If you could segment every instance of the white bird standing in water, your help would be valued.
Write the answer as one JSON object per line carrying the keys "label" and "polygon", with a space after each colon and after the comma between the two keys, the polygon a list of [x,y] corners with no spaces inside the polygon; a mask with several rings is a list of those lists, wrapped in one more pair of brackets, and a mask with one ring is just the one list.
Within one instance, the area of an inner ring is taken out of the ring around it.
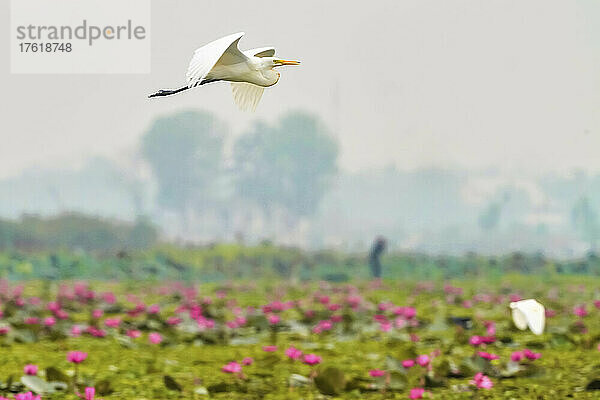
{"label": "white bird standing in water", "polygon": [[274,86],[278,81],[281,75],[273,68],[286,65],[299,65],[300,61],[289,61],[275,58],[275,49],[271,47],[264,47],[244,51],[240,51],[238,47],[239,40],[244,36],[244,32],[239,32],[214,41],[196,50],[189,65],[186,76],[187,85],[178,89],[170,90],[160,90],[148,97],[169,96],[208,83],[220,81],[227,81],[231,82],[234,101],[242,110],[255,110],[262,96],[265,87]]}

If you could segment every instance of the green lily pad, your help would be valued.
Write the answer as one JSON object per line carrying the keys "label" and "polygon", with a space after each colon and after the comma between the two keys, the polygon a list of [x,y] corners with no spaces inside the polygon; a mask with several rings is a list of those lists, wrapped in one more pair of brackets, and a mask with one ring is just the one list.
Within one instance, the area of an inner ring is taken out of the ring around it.
{"label": "green lily pad", "polygon": [[54,392],[53,387],[47,382],[40,378],[36,376],[28,375],[23,375],[20,380],[22,384],[30,390],[40,395],[44,394],[48,394]]}
{"label": "green lily pad", "polygon": [[289,386],[292,387],[299,387],[308,386],[310,383],[310,379],[304,376],[297,374],[291,374],[289,378]]}
{"label": "green lily pad", "polygon": [[343,371],[336,367],[326,367],[314,378],[316,388],[323,394],[330,395],[337,395],[341,393],[344,389],[346,384],[346,380]]}

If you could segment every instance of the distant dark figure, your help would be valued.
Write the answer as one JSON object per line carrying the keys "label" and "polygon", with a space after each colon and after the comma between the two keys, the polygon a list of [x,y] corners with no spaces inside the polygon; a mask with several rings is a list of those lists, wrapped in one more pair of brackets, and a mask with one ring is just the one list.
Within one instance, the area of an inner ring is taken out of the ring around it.
{"label": "distant dark figure", "polygon": [[385,251],[387,243],[385,238],[379,235],[375,240],[370,250],[369,255],[369,264],[373,278],[381,278],[382,269],[380,260],[381,254]]}
{"label": "distant dark figure", "polygon": [[449,317],[449,321],[454,324],[461,327],[461,328],[469,330],[472,329],[473,325],[472,320],[470,317]]}

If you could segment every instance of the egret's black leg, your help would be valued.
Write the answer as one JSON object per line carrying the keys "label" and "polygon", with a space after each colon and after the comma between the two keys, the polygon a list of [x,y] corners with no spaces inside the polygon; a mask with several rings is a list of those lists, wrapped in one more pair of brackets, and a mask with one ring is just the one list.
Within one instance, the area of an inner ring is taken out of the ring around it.
{"label": "egret's black leg", "polygon": [[[170,90],[171,89],[165,90],[159,90],[159,91],[148,96],[148,98],[159,97],[167,96],[172,95],[179,93],[188,89],[191,87],[185,86],[178,89]],[[194,86],[198,86],[218,81],[218,79],[209,79],[203,81],[196,85]]]}
{"label": "egret's black leg", "polygon": [[190,88],[187,86],[185,86],[178,89],[170,90],[159,90],[159,91],[148,96],[148,98],[159,97],[172,95],[186,90]]}

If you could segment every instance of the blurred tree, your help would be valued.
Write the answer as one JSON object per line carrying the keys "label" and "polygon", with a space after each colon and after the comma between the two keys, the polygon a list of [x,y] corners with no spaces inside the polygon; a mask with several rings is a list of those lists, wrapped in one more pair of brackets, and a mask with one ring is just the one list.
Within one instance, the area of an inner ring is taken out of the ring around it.
{"label": "blurred tree", "polygon": [[128,235],[128,242],[130,245],[130,247],[137,248],[146,248],[150,246],[158,241],[158,230],[147,217],[138,216]]}
{"label": "blurred tree", "polygon": [[580,198],[572,208],[571,217],[573,225],[583,239],[589,242],[591,251],[595,251],[600,233],[600,228],[597,214],[593,209],[588,198],[586,197]]}
{"label": "blurred tree", "polygon": [[188,220],[187,216],[192,208],[197,206],[202,210],[208,207],[211,202],[211,196],[222,172],[223,154],[223,140],[226,129],[224,125],[208,112],[188,111],[157,119],[143,138],[142,145],[142,154],[149,164],[158,184],[158,204],[179,214],[184,222],[184,230]]}
{"label": "blurred tree", "polygon": [[502,208],[502,203],[498,202],[491,202],[486,208],[479,216],[478,221],[480,228],[485,231],[491,231],[495,229],[498,225],[500,219]]}
{"label": "blurred tree", "polygon": [[81,249],[91,251],[110,251],[128,249],[139,249],[151,247],[157,242],[158,234],[156,227],[144,219],[140,219],[134,224],[120,221],[105,219],[77,213],[64,213],[56,216],[45,218],[35,215],[25,215],[17,222],[0,220],[0,249],[3,250],[16,248],[22,250],[63,249]]}
{"label": "blurred tree", "polygon": [[338,144],[328,133],[325,128],[315,116],[301,112],[293,112],[282,117],[275,126],[269,126],[264,123],[257,123],[252,131],[240,137],[235,144],[234,154],[237,182],[236,187],[240,196],[259,206],[268,219],[274,207],[282,207],[295,218],[314,215],[336,171],[336,162],[338,154]]}

